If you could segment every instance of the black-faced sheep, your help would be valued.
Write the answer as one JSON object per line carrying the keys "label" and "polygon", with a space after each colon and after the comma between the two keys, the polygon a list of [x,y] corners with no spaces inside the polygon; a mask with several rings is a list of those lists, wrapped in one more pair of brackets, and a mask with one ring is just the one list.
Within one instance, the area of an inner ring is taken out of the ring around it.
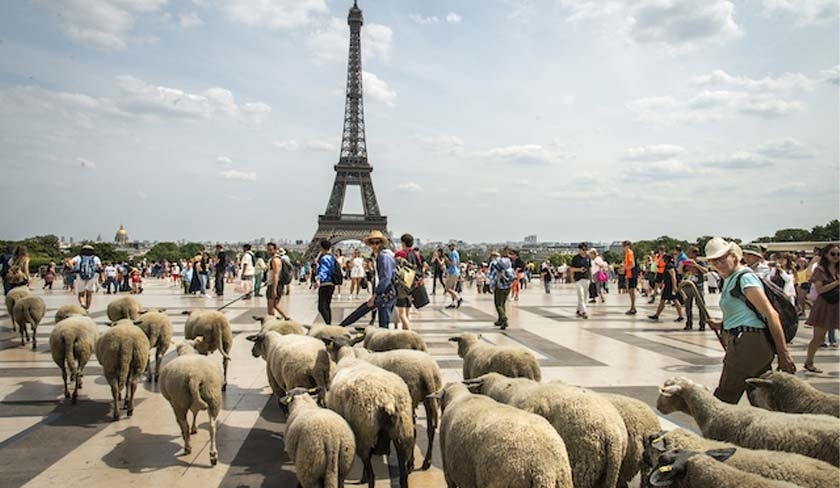
{"label": "black-faced sheep", "polygon": [[222,312],[210,310],[194,310],[181,313],[189,316],[184,327],[185,339],[199,339],[196,343],[196,350],[199,354],[206,355],[218,350],[222,356],[224,382],[221,390],[226,392],[228,366],[231,359],[229,355],[232,347],[233,336],[229,321]]}
{"label": "black-faced sheep", "polygon": [[56,324],[50,335],[49,341],[52,358],[61,370],[64,386],[64,395],[66,399],[71,397],[68,386],[68,369],[70,381],[75,383],[72,399],[73,404],[77,403],[78,393],[83,386],[84,368],[92,355],[98,333],[96,325],[93,320],[85,316],[70,316]]}
{"label": "black-faced sheep", "polygon": [[119,420],[120,414],[118,402],[122,389],[125,388],[125,407],[129,417],[133,415],[133,401],[138,382],[147,365],[150,348],[148,340],[144,333],[129,320],[121,320],[98,337],[95,347],[97,359],[102,366],[104,376],[111,388],[113,400],[113,421]]}
{"label": "black-faced sheep", "polygon": [[648,477],[647,481],[649,486],[658,487],[670,486],[679,488],[796,488],[792,483],[770,480],[754,474],[744,472],[722,463],[737,450],[733,448],[730,449],[713,450],[702,453],[691,451],[673,450],[661,455],[658,464]]}
{"label": "black-faced sheep", "polygon": [[822,392],[803,380],[793,375],[779,371],[768,371],[759,378],[747,379],[750,403],[755,406],[769,410],[791,413],[804,413],[830,415],[836,417],[840,417],[840,399],[838,395]]}
{"label": "black-faced sheep", "polygon": [[42,298],[38,296],[29,295],[16,300],[13,311],[13,318],[20,331],[22,346],[31,339],[27,328],[27,324],[31,325],[32,333],[31,338],[33,351],[37,346],[37,329],[46,312],[46,305]]}
{"label": "black-faced sheep", "polygon": [[457,337],[450,337],[449,341],[458,343],[458,354],[463,360],[463,379],[472,379],[487,373],[495,372],[508,377],[523,377],[539,382],[541,378],[541,370],[535,357],[528,351],[520,347],[510,346],[497,346],[482,341],[481,336],[473,333],[463,333]]}

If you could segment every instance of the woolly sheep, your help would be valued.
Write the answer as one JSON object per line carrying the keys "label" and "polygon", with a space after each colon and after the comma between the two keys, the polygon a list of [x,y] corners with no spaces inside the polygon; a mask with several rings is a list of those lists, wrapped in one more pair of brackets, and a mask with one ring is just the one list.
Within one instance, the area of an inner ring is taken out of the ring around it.
{"label": "woolly sheep", "polygon": [[770,480],[757,475],[741,471],[721,462],[729,458],[736,451],[736,448],[712,450],[703,453],[692,451],[674,450],[660,455],[660,462],[647,478],[649,486],[671,486],[678,488],[793,488],[797,486],[786,482]]}
{"label": "woolly sheep", "polygon": [[601,393],[601,395],[609,401],[618,412],[622,418],[626,427],[628,440],[627,447],[620,471],[618,486],[627,487],[629,483],[643,467],[644,441],[652,434],[658,432],[661,428],[659,418],[648,405],[639,400],[618,394]]}
{"label": "woolly sheep", "polygon": [[365,328],[357,328],[356,330],[365,332],[363,347],[372,351],[379,352],[398,349],[410,349],[423,351],[427,351],[427,347],[425,342],[417,332],[409,330],[393,330],[385,329],[374,326],[369,326]]}
{"label": "woolly sheep", "polygon": [[[752,473],[770,479],[789,482],[804,488],[820,488],[840,486],[840,470],[823,461],[792,453],[744,448],[737,448],[734,454],[724,461],[727,465],[742,471]],[[657,465],[660,455],[674,449],[702,451],[736,448],[734,444],[705,439],[685,429],[678,429],[668,432],[663,431],[650,436],[645,442],[645,464],[651,468]]]}
{"label": "woolly sheep", "polygon": [[309,394],[315,391],[296,387],[279,400],[288,406],[289,410],[284,439],[285,449],[295,466],[296,477],[303,488],[337,488],[342,485],[352,466],[355,449],[355,442],[353,432],[347,422],[339,415],[331,410],[319,407]]}
{"label": "woolly sheep", "polygon": [[32,343],[31,349],[35,350],[37,346],[37,329],[46,312],[46,306],[44,301],[41,297],[29,295],[16,300],[13,311],[13,318],[19,329],[21,337],[21,347],[31,339],[27,328],[27,324],[31,325],[32,333],[31,337]]}
{"label": "woolly sheep", "polygon": [[459,336],[451,337],[449,341],[458,343],[458,354],[463,360],[463,379],[472,379],[487,373],[494,372],[510,377],[522,377],[541,382],[541,370],[535,357],[528,351],[522,348],[513,346],[498,346],[486,343],[480,340],[482,336],[472,333],[463,333]]}
{"label": "woolly sheep", "polygon": [[229,355],[232,347],[233,336],[229,321],[222,312],[210,310],[194,310],[181,313],[189,316],[184,327],[185,339],[196,339],[200,336],[201,340],[196,342],[196,349],[199,354],[206,355],[218,350],[222,356],[224,381],[222,387],[222,392],[226,391],[228,366],[231,359]]}
{"label": "woolly sheep", "polygon": [[83,385],[84,368],[92,355],[98,332],[96,325],[88,316],[71,316],[57,323],[51,332],[49,341],[52,358],[61,370],[64,386],[64,398],[71,398],[68,387],[68,368],[70,373],[69,377],[75,384],[72,399],[73,404],[77,403],[78,393]]}
{"label": "woolly sheep", "polygon": [[349,338],[351,335],[351,330],[342,326],[324,325],[315,325],[311,326],[303,326],[303,328],[307,329],[307,335],[319,339],[325,339],[339,337],[345,337]]}
{"label": "woolly sheep", "polygon": [[464,382],[472,392],[482,394],[499,402],[545,418],[558,433],[564,441],[572,469],[573,482],[575,487],[591,487],[614,488],[618,482],[621,465],[627,449],[627,431],[622,418],[609,401],[592,391],[558,382],[542,384],[525,378],[509,378],[497,373],[489,373]]}
{"label": "woolly sheep", "polygon": [[257,316],[252,316],[253,319],[261,324],[261,331],[266,332],[270,330],[274,330],[282,335],[288,335],[292,334],[297,335],[304,335],[305,333],[304,328],[297,322],[291,319],[283,320],[270,316],[265,316],[261,317]]}
{"label": "woolly sheep", "polygon": [[16,329],[13,312],[16,301],[24,297],[32,295],[28,287],[24,285],[13,288],[6,294],[5,301],[6,309],[12,323],[12,332],[16,331]]}
{"label": "woolly sheep", "polygon": [[[222,402],[222,390],[223,378],[218,365],[207,357],[197,353],[190,341],[185,341],[184,345],[178,347],[179,355],[162,368],[159,385],[162,396],[170,403],[184,439],[184,454],[191,454],[190,436],[197,433],[196,419],[199,410],[207,410],[209,418],[210,447],[209,452],[211,465],[217,465],[218,455],[216,441],[216,424]],[[193,413],[192,428],[188,425],[187,414],[188,410]]]}
{"label": "woolly sheep", "polygon": [[319,399],[323,405],[324,393],[328,387],[332,370],[332,363],[322,341],[313,337],[294,335],[281,335],[273,330],[250,335],[246,339],[253,342],[252,353],[253,357],[262,357],[266,363],[266,373],[269,384],[278,401],[295,387],[311,388],[316,387],[322,388]]}
{"label": "woolly sheep", "polygon": [[[427,424],[427,449],[421,469],[425,470],[431,467],[434,436],[439,423],[439,400],[429,395],[440,390],[443,384],[439,366],[432,356],[425,352],[404,349],[380,352],[370,352],[364,349],[350,349],[355,353],[356,357],[397,375],[407,384],[412,400],[412,415],[416,422],[416,417],[414,413],[421,402],[424,404]],[[343,337],[332,339],[324,339],[328,350],[336,354],[345,347],[351,347],[363,339],[364,334],[359,334],[349,341]],[[410,464],[413,466],[413,458]],[[417,434],[415,430],[415,441]]]}
{"label": "woolly sheep", "polygon": [[95,346],[96,356],[103,369],[103,374],[110,386],[114,403],[113,420],[117,421],[120,417],[118,402],[122,389],[125,388],[125,407],[130,418],[133,414],[133,402],[138,380],[146,368],[149,357],[150,348],[148,340],[143,332],[129,320],[121,320],[98,337]]}
{"label": "woolly sheep", "polygon": [[829,415],[840,418],[840,399],[838,395],[822,392],[803,380],[785,372],[767,371],[759,378],[747,379],[748,387],[748,396],[752,405],[769,410],[793,413],[804,413]]}
{"label": "woolly sheep", "polygon": [[694,418],[704,436],[711,439],[730,442],[748,448],[774,450],[796,453],[828,462],[836,466],[840,465],[840,419],[823,415],[781,413],[743,405],[731,405],[718,400],[704,387],[684,378],[678,377],[666,381],[657,400],[657,409],[665,414],[677,411],[685,412]]}
{"label": "woolly sheep", "polygon": [[141,306],[137,300],[130,296],[124,296],[116,299],[107,304],[107,315],[110,321],[113,322],[123,319],[137,320],[140,314]]}
{"label": "woolly sheep", "polygon": [[448,487],[473,488],[555,488],[560,487],[571,488],[573,484],[569,460],[563,440],[547,420],[541,417],[495,401],[485,396],[471,394],[465,385],[458,383],[448,383],[439,394],[443,411],[440,432],[440,449],[442,454],[444,476]]}
{"label": "woolly sheep", "polygon": [[72,304],[67,304],[60,306],[56,312],[54,321],[56,324],[61,321],[73,315],[77,315],[84,316],[88,315],[88,311],[78,304],[74,303]]}
{"label": "woolly sheep", "polygon": [[171,343],[173,335],[173,329],[171,321],[165,313],[158,311],[142,313],[138,320],[133,321],[134,325],[138,326],[148,338],[151,348],[155,348],[155,366],[154,375],[151,374],[151,358],[149,359],[147,369],[147,380],[159,381],[162,360]]}
{"label": "woolly sheep", "polygon": [[389,454],[391,441],[397,453],[400,488],[407,488],[414,443],[411,396],[404,381],[395,374],[354,357],[350,348],[343,348],[326,397],[326,406],[341,415],[350,425],[355,437],[356,453],[363,465],[362,484],[367,483],[369,488],[373,488],[375,481],[370,456]]}

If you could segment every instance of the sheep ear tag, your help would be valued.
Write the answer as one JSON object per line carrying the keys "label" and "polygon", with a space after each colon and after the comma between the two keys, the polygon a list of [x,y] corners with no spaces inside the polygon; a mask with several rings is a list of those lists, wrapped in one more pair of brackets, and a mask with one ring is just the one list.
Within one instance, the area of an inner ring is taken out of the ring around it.
{"label": "sheep ear tag", "polygon": [[666,465],[654,470],[650,475],[648,481],[651,486],[658,487],[668,486],[672,485],[675,477],[675,474],[671,465]]}
{"label": "sheep ear tag", "polygon": [[650,445],[654,448],[661,452],[665,452],[666,450],[665,444],[664,439],[665,441],[665,436],[661,436],[651,441]]}
{"label": "sheep ear tag", "polygon": [[202,336],[198,336],[194,339],[196,344],[202,343],[204,341],[204,337]]}

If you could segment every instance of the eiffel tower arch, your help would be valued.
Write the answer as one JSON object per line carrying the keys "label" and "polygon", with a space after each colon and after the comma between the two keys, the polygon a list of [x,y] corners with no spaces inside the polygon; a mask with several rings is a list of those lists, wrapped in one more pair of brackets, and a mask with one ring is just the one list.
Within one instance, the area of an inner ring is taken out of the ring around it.
{"label": "eiffel tower arch", "polygon": [[[354,239],[362,240],[374,230],[378,230],[387,235],[387,217],[381,215],[371,177],[373,169],[368,160],[365,135],[360,33],[363,22],[362,11],[354,0],[354,6],[349,10],[348,21],[350,36],[345,105],[342,140],[339,162],[334,167],[336,175],[325,213],[318,216],[318,227],[306,253],[306,258],[313,258],[318,252],[320,239],[327,239],[334,245],[339,242]],[[363,210],[363,214],[352,214],[344,213],[345,197],[349,186],[360,190]]]}

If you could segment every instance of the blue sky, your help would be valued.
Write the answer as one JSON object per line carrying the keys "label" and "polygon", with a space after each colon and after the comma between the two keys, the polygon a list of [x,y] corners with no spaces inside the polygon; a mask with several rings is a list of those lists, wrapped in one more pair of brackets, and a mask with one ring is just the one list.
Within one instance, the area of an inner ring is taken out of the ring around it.
{"label": "blue sky", "polygon": [[[838,96],[840,79],[838,3],[833,0],[672,0],[444,1],[361,0],[365,20],[362,35],[367,143],[379,205],[395,233],[411,232],[425,240],[505,241],[536,233],[541,240],[601,240],[650,238],[665,234],[687,239],[720,234],[750,239],[782,228],[821,225],[840,214]],[[341,134],[348,44],[347,0],[36,0],[3,3],[0,27],[0,183],[8,209],[0,218],[6,239],[49,233],[80,238],[111,237],[121,222],[135,239],[242,240],[259,237],[310,239],[331,191]],[[361,209],[355,194],[344,205],[350,211]]]}

